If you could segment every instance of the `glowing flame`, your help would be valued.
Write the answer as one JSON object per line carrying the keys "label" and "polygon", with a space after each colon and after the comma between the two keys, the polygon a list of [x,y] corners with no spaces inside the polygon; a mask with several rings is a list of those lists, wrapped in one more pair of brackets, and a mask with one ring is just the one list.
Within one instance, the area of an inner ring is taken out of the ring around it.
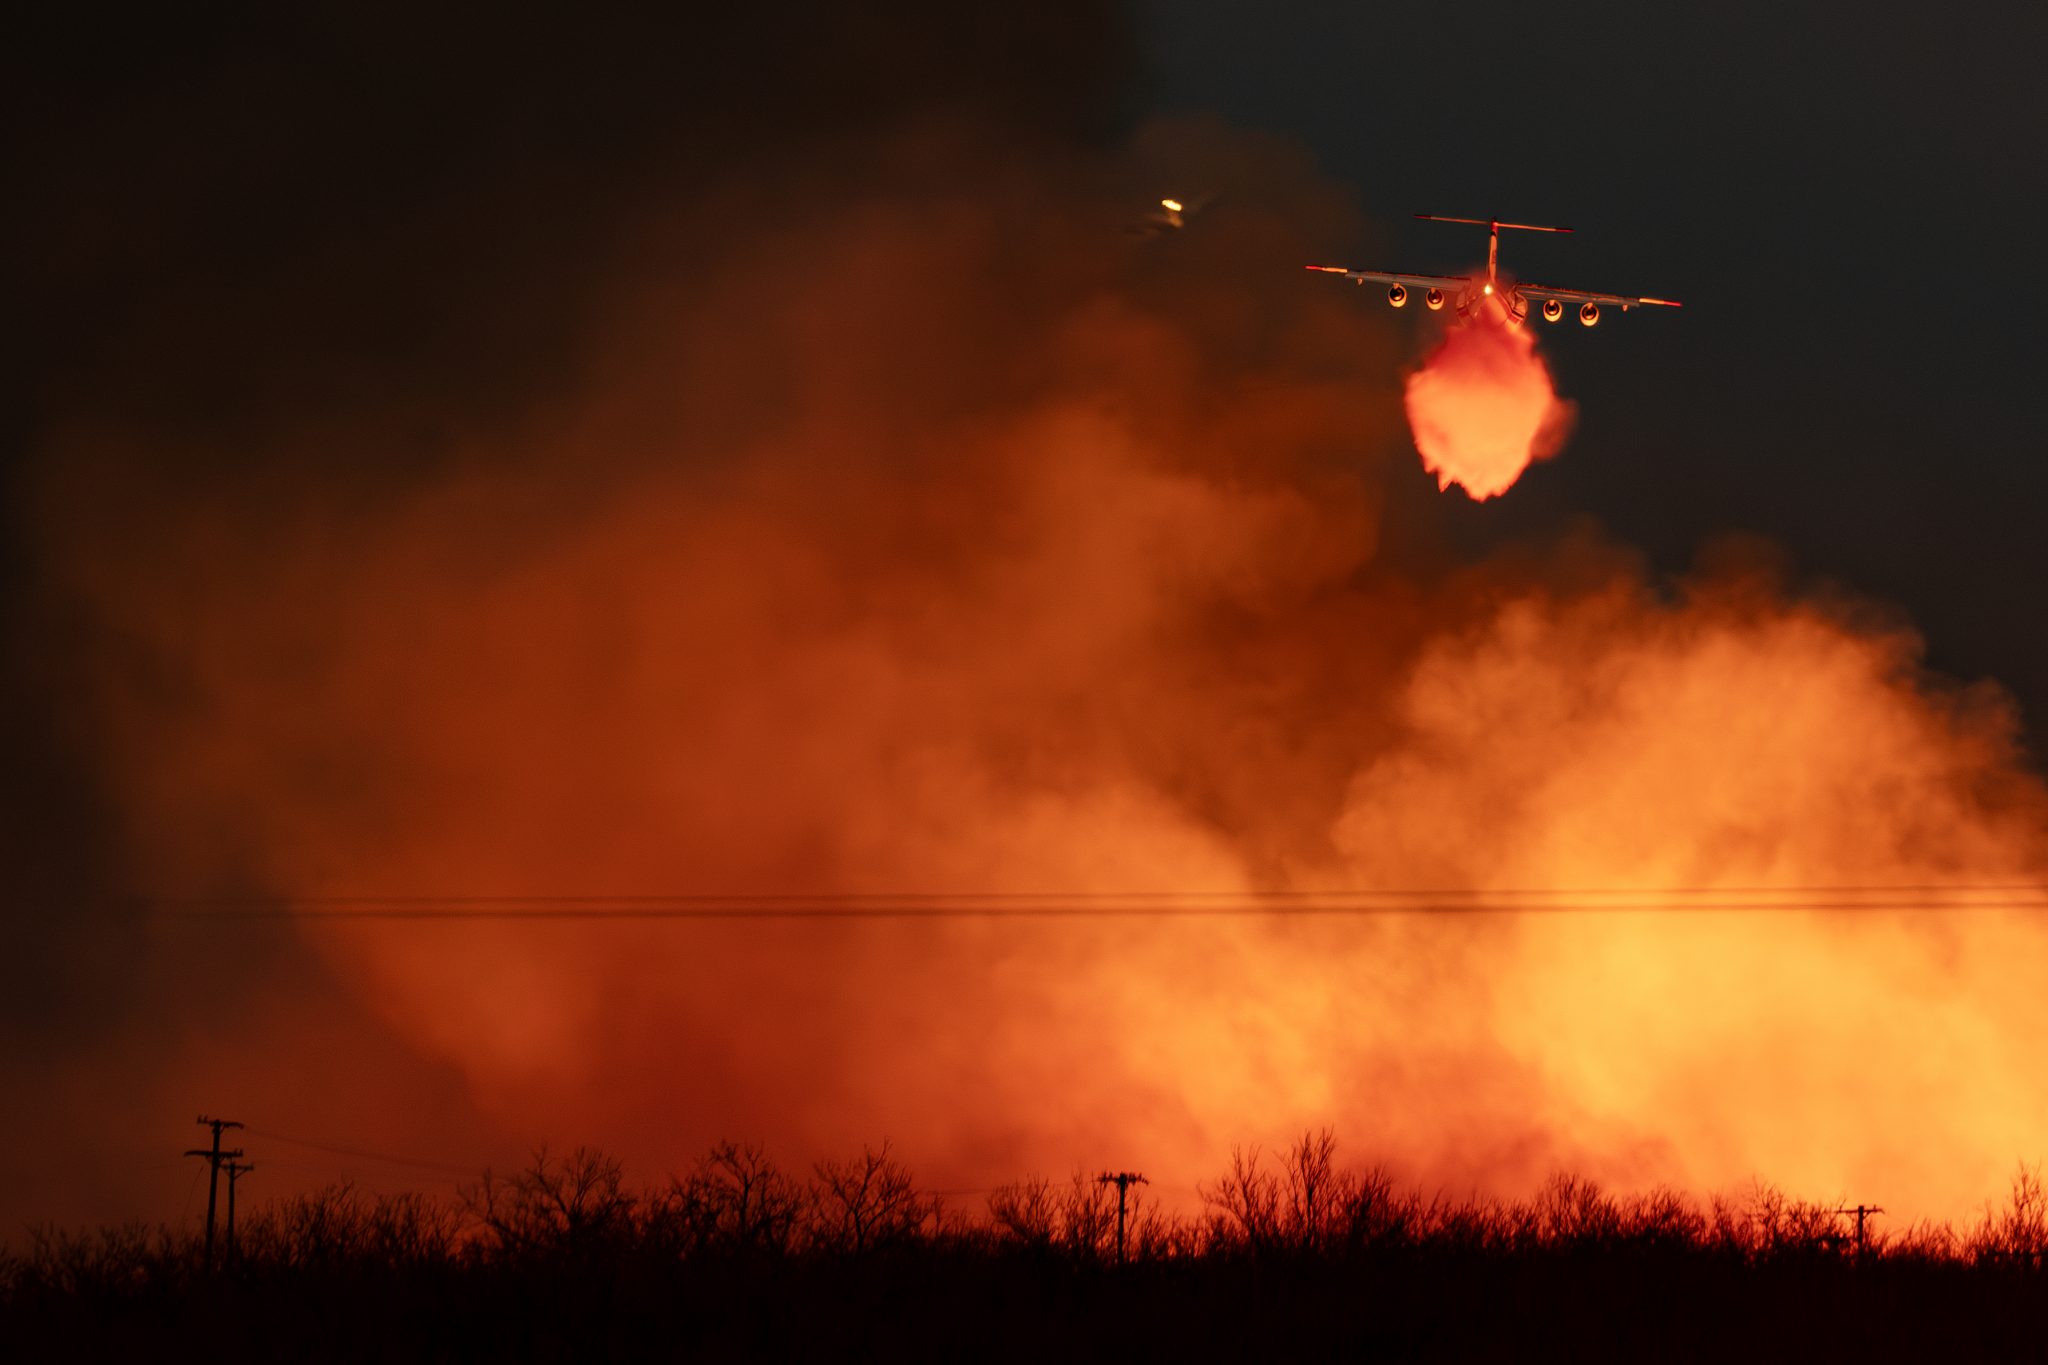
{"label": "glowing flame", "polygon": [[1505,323],[1496,310],[1490,318],[1454,325],[1442,343],[1407,380],[1405,402],[1411,430],[1426,468],[1436,475],[1441,489],[1457,483],[1476,501],[1496,496],[1511,487],[1530,463],[1557,453],[1568,433],[1574,409],[1556,396],[1547,367],[1535,351],[1533,336],[1519,326]]}

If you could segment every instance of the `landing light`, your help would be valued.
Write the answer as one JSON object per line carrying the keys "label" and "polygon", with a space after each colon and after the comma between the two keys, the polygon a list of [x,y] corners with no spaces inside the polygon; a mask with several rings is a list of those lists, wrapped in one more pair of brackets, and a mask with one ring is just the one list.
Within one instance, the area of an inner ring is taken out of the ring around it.
{"label": "landing light", "polygon": [[1170,198],[1165,198],[1160,201],[1163,208],[1171,212],[1177,213],[1183,211],[1183,204],[1178,200]]}

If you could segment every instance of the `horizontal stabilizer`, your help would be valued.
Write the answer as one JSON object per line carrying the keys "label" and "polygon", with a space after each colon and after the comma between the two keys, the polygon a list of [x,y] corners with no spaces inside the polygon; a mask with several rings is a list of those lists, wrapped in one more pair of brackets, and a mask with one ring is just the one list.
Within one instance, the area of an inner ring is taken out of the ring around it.
{"label": "horizontal stabilizer", "polygon": [[1568,228],[1514,223],[1495,220],[1454,217],[1417,213],[1414,217],[1421,220],[1487,226],[1491,228],[1525,230],[1558,233],[1570,233],[1574,230]]}

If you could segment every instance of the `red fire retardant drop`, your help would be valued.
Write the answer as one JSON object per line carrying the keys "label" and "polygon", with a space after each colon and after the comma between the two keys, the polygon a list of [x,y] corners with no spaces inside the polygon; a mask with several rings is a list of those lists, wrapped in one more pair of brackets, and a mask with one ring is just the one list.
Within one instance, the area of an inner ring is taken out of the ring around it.
{"label": "red fire retardant drop", "polygon": [[1436,475],[1441,489],[1457,483],[1476,501],[1506,492],[1531,462],[1556,454],[1568,433],[1573,415],[1572,405],[1556,396],[1548,370],[1527,330],[1502,320],[1495,315],[1457,324],[1406,383],[1405,403],[1411,429],[1426,469]]}

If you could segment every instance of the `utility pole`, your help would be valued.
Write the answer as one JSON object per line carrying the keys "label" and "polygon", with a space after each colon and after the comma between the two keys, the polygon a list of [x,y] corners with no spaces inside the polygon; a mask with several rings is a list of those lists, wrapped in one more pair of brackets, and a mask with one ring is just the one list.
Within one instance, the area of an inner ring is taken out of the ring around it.
{"label": "utility pole", "polygon": [[1149,1183],[1142,1174],[1127,1172],[1103,1173],[1098,1176],[1098,1184],[1115,1184],[1118,1192],[1117,1261],[1120,1266],[1126,1263],[1126,1217],[1128,1188],[1135,1183]]}
{"label": "utility pole", "polygon": [[222,1168],[228,1176],[229,1184],[226,1227],[227,1258],[232,1262],[239,1260],[239,1249],[236,1231],[236,1187],[240,1177],[256,1169],[252,1163],[246,1164],[231,1160],[222,1162]]}
{"label": "utility pole", "polygon": [[1856,1221],[1856,1245],[1860,1255],[1866,1248],[1866,1220],[1869,1215],[1885,1212],[1881,1207],[1859,1204],[1855,1206],[1837,1209],[1836,1214],[1854,1214]]}
{"label": "utility pole", "polygon": [[237,1159],[244,1155],[241,1149],[223,1150],[220,1145],[223,1129],[239,1129],[244,1126],[241,1122],[213,1119],[202,1115],[197,1120],[198,1124],[211,1128],[212,1140],[211,1149],[190,1149],[184,1155],[205,1158],[210,1167],[205,1247],[205,1261],[207,1269],[212,1269],[218,1182],[223,1163]]}

